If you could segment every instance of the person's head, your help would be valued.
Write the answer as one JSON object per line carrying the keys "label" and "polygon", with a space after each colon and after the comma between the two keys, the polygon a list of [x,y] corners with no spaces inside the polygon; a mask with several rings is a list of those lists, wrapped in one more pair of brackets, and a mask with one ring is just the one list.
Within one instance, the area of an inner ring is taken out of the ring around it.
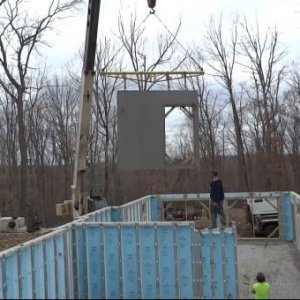
{"label": "person's head", "polygon": [[218,176],[218,172],[216,170],[212,170],[211,173],[212,178],[217,178]]}
{"label": "person's head", "polygon": [[264,282],[265,282],[265,277],[263,273],[261,272],[259,272],[256,277],[256,280],[261,283]]}

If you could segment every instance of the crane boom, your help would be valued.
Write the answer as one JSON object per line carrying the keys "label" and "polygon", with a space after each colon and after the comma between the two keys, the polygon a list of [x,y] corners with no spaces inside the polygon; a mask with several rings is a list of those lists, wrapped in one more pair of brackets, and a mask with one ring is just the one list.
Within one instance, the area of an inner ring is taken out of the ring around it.
{"label": "crane boom", "polygon": [[[99,16],[101,0],[89,0],[88,8],[85,43],[85,47],[83,65],[81,83],[80,105],[79,112],[79,119],[75,154],[74,171],[72,189],[72,201],[73,205],[72,209],[73,215],[73,219],[89,212],[87,188],[86,172],[89,164],[88,155],[89,136],[91,115],[91,111],[93,95],[94,69],[97,39]],[[147,0],[148,7],[152,9],[156,6],[156,0]]]}
{"label": "crane boom", "polygon": [[89,163],[88,158],[88,153],[89,135],[91,115],[91,109],[93,96],[94,66],[97,41],[98,24],[101,0],[89,0],[86,29],[85,47],[82,74],[80,102],[78,130],[76,144],[73,181],[72,190],[73,212],[73,217],[82,215],[88,212],[88,204],[86,200],[87,197],[86,192],[86,172]]}

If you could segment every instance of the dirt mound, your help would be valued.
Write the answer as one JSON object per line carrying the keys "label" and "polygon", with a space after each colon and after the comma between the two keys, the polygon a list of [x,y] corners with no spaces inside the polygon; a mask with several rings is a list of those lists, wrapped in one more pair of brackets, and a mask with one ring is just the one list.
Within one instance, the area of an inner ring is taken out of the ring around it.
{"label": "dirt mound", "polygon": [[2,251],[18,245],[38,237],[48,232],[46,231],[36,231],[38,232],[30,233],[0,233],[0,251]]}

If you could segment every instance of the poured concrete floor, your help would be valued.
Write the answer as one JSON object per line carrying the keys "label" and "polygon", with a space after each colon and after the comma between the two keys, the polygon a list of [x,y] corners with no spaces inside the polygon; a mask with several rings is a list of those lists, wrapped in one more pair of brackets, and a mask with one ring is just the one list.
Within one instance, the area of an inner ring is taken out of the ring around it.
{"label": "poured concrete floor", "polygon": [[257,272],[261,271],[264,273],[271,286],[271,299],[300,299],[300,255],[296,247],[293,243],[289,242],[258,240],[243,241],[239,240],[237,248],[238,271],[239,283],[239,295],[240,299],[254,299],[254,295],[251,292],[251,286],[255,279]]}

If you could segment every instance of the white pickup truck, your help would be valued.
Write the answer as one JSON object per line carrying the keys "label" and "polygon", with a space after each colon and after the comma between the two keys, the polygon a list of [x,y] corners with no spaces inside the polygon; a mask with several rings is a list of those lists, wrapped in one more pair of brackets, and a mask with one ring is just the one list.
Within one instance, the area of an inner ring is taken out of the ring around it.
{"label": "white pickup truck", "polygon": [[[268,237],[278,226],[278,199],[274,197],[275,198],[269,197],[266,198],[262,197],[255,198],[247,198],[248,211],[251,223],[253,227],[255,234],[262,234]],[[278,237],[278,229],[272,236],[274,237]]]}

